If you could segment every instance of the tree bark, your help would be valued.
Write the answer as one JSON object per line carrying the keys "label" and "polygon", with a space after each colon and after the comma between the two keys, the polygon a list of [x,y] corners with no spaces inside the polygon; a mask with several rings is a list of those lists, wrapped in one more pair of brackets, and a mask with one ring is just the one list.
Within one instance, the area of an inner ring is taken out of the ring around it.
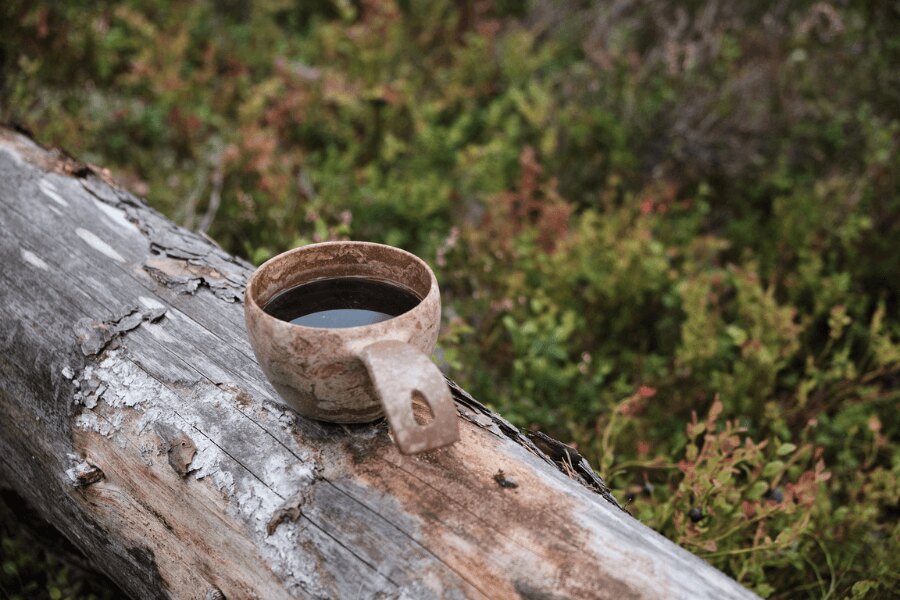
{"label": "tree bark", "polygon": [[206,239],[174,225],[140,200],[109,183],[103,172],[41,147],[17,132],[0,130],[0,476],[117,583],[136,598],[677,598],[754,598],[731,579],[638,522],[619,507],[583,458],[547,437],[530,439],[454,385],[462,440],[451,447],[411,457],[398,454],[384,422],[352,427],[305,420],[279,405],[253,357],[244,329],[241,299],[251,265],[222,251]]}

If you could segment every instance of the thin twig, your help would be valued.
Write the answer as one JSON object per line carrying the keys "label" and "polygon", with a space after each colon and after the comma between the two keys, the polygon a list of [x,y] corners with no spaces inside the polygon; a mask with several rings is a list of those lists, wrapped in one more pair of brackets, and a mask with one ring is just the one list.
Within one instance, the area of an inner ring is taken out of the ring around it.
{"label": "thin twig", "polygon": [[221,195],[224,179],[224,152],[221,152],[217,159],[215,168],[212,175],[212,189],[208,205],[205,213],[198,227],[199,233],[206,233],[213,221],[219,209],[221,202]]}
{"label": "thin twig", "polygon": [[183,226],[189,228],[193,228],[196,215],[196,208],[200,195],[205,187],[207,177],[205,168],[199,168],[196,176],[196,180],[190,191],[181,211],[180,220]]}

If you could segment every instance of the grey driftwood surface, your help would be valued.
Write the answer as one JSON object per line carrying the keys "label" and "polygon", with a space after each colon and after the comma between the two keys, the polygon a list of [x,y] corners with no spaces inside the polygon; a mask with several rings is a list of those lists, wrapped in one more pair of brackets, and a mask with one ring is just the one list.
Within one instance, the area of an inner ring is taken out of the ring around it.
{"label": "grey driftwood surface", "polygon": [[205,238],[177,227],[130,194],[108,183],[103,172],[41,147],[17,132],[0,128],[0,485],[12,487],[84,552],[92,562],[136,598],[627,598],[754,598],[731,579],[638,522],[621,509],[582,459],[546,437],[529,438],[455,387],[462,441],[451,447],[415,456],[399,455],[383,422],[360,426],[329,425],[303,419],[278,405],[252,354],[245,334],[241,298],[251,265],[222,251]]}

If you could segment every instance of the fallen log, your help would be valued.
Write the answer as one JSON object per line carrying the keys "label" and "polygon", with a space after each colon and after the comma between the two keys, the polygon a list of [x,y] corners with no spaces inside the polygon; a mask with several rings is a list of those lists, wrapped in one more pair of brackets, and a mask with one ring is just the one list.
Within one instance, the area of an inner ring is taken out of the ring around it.
{"label": "fallen log", "polygon": [[20,133],[0,128],[0,463],[0,484],[13,488],[103,571],[135,598],[750,598],[754,596],[731,579],[626,514],[580,455],[543,435],[532,440],[454,385],[462,441],[450,447],[410,457],[398,453],[383,422],[346,427],[303,419],[273,401],[274,393],[257,366],[245,334],[241,298],[251,265],[222,251],[207,239],[177,227],[135,197],[107,182],[103,172],[41,147]]}

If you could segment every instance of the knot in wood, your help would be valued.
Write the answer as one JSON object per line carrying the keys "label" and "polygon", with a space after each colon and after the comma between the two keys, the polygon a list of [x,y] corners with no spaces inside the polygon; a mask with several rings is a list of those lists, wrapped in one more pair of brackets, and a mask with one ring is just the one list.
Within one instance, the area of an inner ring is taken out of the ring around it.
{"label": "knot in wood", "polygon": [[66,473],[75,487],[86,487],[100,481],[105,477],[103,471],[94,465],[89,464],[87,461],[82,461],[72,468],[68,469]]}
{"label": "knot in wood", "polygon": [[169,441],[169,446],[167,450],[167,458],[170,465],[181,477],[185,477],[188,473],[190,469],[189,467],[197,451],[196,447],[191,439],[184,432],[180,432]]}

